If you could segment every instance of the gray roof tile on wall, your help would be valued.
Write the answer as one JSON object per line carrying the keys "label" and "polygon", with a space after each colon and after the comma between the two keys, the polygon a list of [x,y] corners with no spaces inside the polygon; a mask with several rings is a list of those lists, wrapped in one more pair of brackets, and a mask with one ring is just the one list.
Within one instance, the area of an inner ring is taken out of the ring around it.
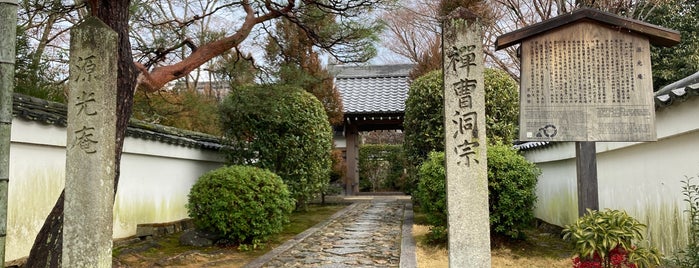
{"label": "gray roof tile on wall", "polygon": [[408,75],[413,66],[408,64],[403,64],[399,65],[350,66],[331,66],[330,70],[336,78],[335,83],[342,98],[345,114],[393,113],[400,113],[404,112],[405,106],[405,101],[408,95],[409,81]]}
{"label": "gray roof tile on wall", "polygon": [[655,100],[655,105],[656,109],[669,106],[677,102],[681,102],[686,100],[691,97],[699,95],[699,72],[691,75],[678,81],[664,87],[659,90],[654,94]]}
{"label": "gray roof tile on wall", "polygon": [[[222,149],[223,145],[220,139],[211,135],[149,123],[134,119],[131,119],[127,131],[127,136],[189,147],[216,150]],[[15,93],[13,97],[13,115],[24,120],[39,122],[45,124],[66,127],[67,123],[67,109],[65,104],[53,102],[37,98]]]}

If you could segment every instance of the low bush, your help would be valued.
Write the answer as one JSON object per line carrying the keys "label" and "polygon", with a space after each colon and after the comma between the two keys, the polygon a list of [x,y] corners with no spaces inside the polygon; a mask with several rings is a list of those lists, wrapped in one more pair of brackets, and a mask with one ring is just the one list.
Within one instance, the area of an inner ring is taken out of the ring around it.
{"label": "low bush", "polygon": [[[492,235],[503,235],[509,238],[519,239],[524,237],[524,230],[530,226],[534,219],[533,210],[536,199],[535,190],[537,177],[540,173],[539,169],[533,164],[529,162],[514,149],[507,145],[497,143],[488,146],[487,158],[488,164],[488,184],[489,196],[490,228]],[[446,240],[447,212],[445,171],[444,166],[445,160],[443,152],[432,152],[424,163],[420,167],[418,174],[418,189],[415,195],[418,202],[425,213],[429,224],[433,226],[429,239],[435,241]]]}
{"label": "low bush", "polygon": [[190,216],[198,228],[221,235],[230,243],[256,247],[265,241],[270,235],[280,232],[285,224],[289,222],[289,217],[295,206],[294,200],[291,196],[287,187],[279,176],[268,170],[247,166],[230,166],[211,171],[201,176],[191,189],[187,206]]}
{"label": "low bush", "polygon": [[431,152],[428,156],[428,158],[420,167],[418,171],[418,179],[417,191],[415,195],[422,210],[425,214],[427,222],[431,226],[430,231],[427,235],[427,239],[432,243],[443,243],[447,241],[447,234],[446,230],[447,224],[446,182],[445,179],[445,154],[442,152]]}
{"label": "low bush", "polygon": [[572,225],[566,225],[563,231],[564,239],[570,240],[574,247],[577,255],[573,260],[573,266],[577,268],[582,267],[618,268],[625,267],[647,267],[660,265],[661,254],[654,248],[641,247],[640,243],[644,242],[642,234],[647,227],[623,211],[606,209],[605,211],[594,211],[588,209],[587,213]]}
{"label": "low bush", "polygon": [[487,160],[488,168],[488,179],[489,201],[491,232],[511,238],[519,239],[524,237],[524,230],[530,226],[534,219],[534,206],[537,198],[535,191],[537,179],[541,172],[534,164],[528,161],[511,146],[498,143],[488,146]]}

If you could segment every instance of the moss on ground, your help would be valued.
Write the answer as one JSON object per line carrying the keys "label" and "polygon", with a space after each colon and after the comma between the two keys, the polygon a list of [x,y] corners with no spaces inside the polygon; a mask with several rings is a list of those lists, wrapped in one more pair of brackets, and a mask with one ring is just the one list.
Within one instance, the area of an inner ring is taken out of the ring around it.
{"label": "moss on ground", "polygon": [[329,205],[310,205],[306,211],[298,211],[293,213],[290,218],[290,223],[286,225],[283,231],[270,239],[263,248],[245,251],[241,250],[235,245],[203,247],[184,246],[179,243],[180,232],[165,236],[127,244],[115,247],[113,251],[114,267],[139,267],[166,266],[199,267],[206,264],[207,267],[241,267],[258,257],[263,255],[272,249],[311,227],[323,221],[346,206],[345,204],[331,204]]}

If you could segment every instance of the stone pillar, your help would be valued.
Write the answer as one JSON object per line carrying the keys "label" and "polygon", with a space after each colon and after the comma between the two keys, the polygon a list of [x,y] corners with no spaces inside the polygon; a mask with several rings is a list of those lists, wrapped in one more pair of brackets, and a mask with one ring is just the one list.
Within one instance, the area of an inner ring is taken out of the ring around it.
{"label": "stone pillar", "polygon": [[490,251],[487,167],[485,121],[484,61],[483,57],[482,28],[478,17],[463,9],[457,9],[445,21],[443,27],[443,50],[445,131],[446,177],[449,244],[449,267],[491,267]]}
{"label": "stone pillar", "polygon": [[16,0],[0,0],[0,267],[4,267],[7,228],[9,176],[9,170],[12,115],[13,83],[14,82],[15,64],[16,53],[15,48],[17,17],[17,9],[18,5]]}
{"label": "stone pillar", "polygon": [[70,72],[68,110],[66,171],[64,214],[62,267],[112,267],[112,238],[114,191],[117,78],[117,34],[97,18],[91,17],[71,30],[71,34],[69,68]]}
{"label": "stone pillar", "polygon": [[348,195],[352,195],[356,194],[359,190],[358,158],[359,138],[358,131],[356,125],[350,123],[346,125],[346,158],[347,170],[346,179],[347,177],[346,194]]}

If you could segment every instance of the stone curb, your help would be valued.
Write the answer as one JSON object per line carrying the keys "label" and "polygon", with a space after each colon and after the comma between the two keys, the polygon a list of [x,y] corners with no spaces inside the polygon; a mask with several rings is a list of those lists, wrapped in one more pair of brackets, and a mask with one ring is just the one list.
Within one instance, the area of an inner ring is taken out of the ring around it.
{"label": "stone curb", "polygon": [[416,242],[412,234],[412,230],[413,222],[414,215],[412,202],[410,203],[406,203],[404,207],[404,211],[402,231],[401,249],[401,253],[399,267],[402,268],[413,268],[417,267],[416,248]]}
{"label": "stone curb", "polygon": [[354,203],[337,212],[324,221],[320,223],[297,235],[283,244],[279,246],[271,251],[259,257],[253,261],[242,267],[245,268],[259,268],[280,254],[291,248],[308,237],[321,229],[326,226],[331,222],[336,219],[340,217],[349,211],[353,209],[359,204]]}

